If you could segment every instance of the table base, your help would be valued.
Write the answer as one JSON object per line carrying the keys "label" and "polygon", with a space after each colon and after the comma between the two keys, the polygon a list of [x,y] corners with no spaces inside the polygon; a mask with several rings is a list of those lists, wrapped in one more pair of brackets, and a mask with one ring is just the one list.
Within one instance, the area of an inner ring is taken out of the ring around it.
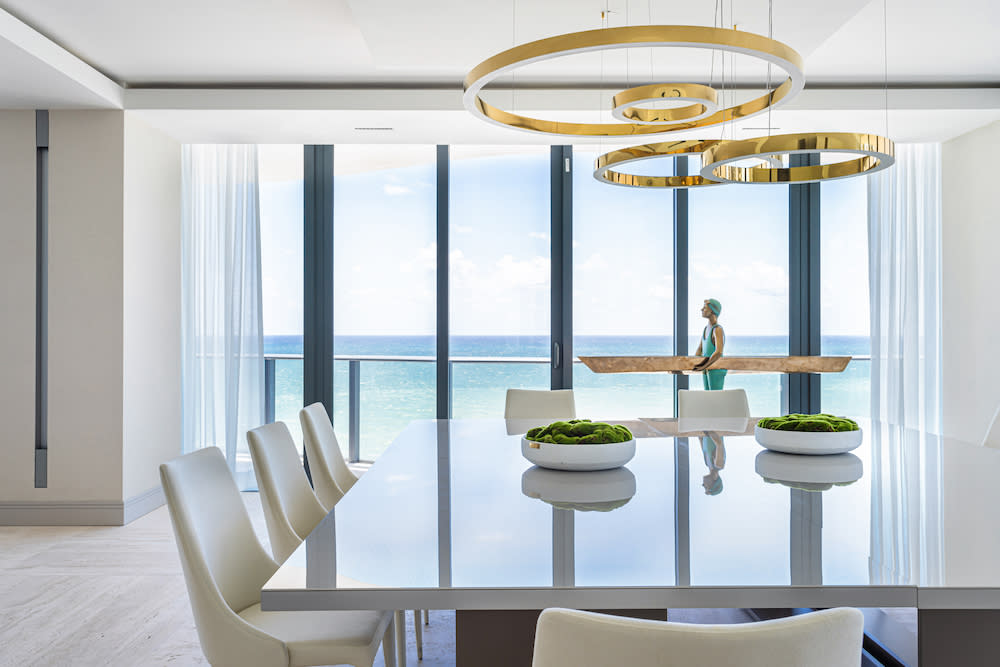
{"label": "table base", "polygon": [[[456,667],[531,667],[536,623],[541,610],[456,610]],[[667,620],[667,610],[643,609],[639,610],[592,610],[607,614],[662,621]]]}
{"label": "table base", "polygon": [[1000,610],[950,610],[918,610],[919,663],[921,667],[950,667],[956,665],[1000,665]]}

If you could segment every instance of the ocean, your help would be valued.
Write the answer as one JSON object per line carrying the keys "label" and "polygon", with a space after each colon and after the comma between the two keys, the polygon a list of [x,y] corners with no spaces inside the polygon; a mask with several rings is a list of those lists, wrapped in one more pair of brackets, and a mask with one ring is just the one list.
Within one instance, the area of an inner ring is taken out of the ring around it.
{"label": "ocean", "polygon": [[[334,343],[334,357],[375,356],[386,360],[360,360],[360,448],[362,460],[375,460],[410,421],[435,417],[435,336],[336,336]],[[455,418],[478,418],[503,417],[506,388],[549,388],[549,336],[452,336],[450,342],[452,366],[452,411]],[[672,376],[665,374],[628,374],[598,375],[576,362],[572,376],[578,416],[596,419],[672,416]],[[870,361],[855,359],[843,373],[822,375],[822,411],[852,417],[868,417]],[[578,336],[574,338],[574,356],[629,355],[670,355],[674,346],[670,336]],[[302,359],[278,359],[275,364],[275,419],[286,422],[296,439],[301,442],[298,413],[303,401]],[[781,375],[772,374],[728,375],[725,388],[745,388],[753,416],[780,415]],[[334,361],[334,427],[346,456],[348,439],[349,360]],[[735,336],[727,338],[726,353],[734,356],[787,355],[787,337],[775,336]],[[869,337],[831,336],[821,339],[824,355],[869,356]],[[302,337],[295,335],[265,336],[265,355],[302,353]],[[538,363],[503,362],[504,358],[538,358]],[[692,353],[697,347],[698,339],[692,336],[688,344]],[[391,360],[395,357],[426,357],[426,360]],[[700,387],[700,378],[691,375],[691,387]]]}

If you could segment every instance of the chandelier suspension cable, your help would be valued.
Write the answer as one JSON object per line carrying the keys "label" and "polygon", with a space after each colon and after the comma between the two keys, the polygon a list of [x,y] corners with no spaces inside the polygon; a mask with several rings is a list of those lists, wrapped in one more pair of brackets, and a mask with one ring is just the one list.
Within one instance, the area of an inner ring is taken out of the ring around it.
{"label": "chandelier suspension cable", "polygon": [[[721,64],[720,81],[722,104],[723,109],[728,108],[726,101],[726,89],[725,85],[726,79],[726,53],[722,51],[720,60]],[[719,28],[725,28],[725,5],[724,0],[720,0],[719,5]],[[720,127],[720,140],[724,139],[725,127],[725,115],[724,113]]]}
{"label": "chandelier suspension cable", "polygon": [[[773,40],[773,0],[768,0],[768,37]],[[772,110],[769,105],[768,109],[767,126],[767,132],[768,136],[771,136],[772,126]],[[771,94],[771,63],[768,63],[767,68],[767,81],[766,83],[768,94]]]}
{"label": "chandelier suspension cable", "polygon": [[[649,80],[650,84],[655,83],[653,60],[653,47],[650,45],[649,52],[650,78]],[[647,8],[648,24],[653,26],[652,7],[652,0],[647,0]]]}
{"label": "chandelier suspension cable", "polygon": [[[711,53],[710,74],[709,87],[714,88],[715,86],[714,76],[715,68],[715,63],[717,50],[712,48]],[[717,28],[721,27],[719,16],[719,10],[720,0],[716,0],[715,8],[713,14],[713,27]],[[723,98],[723,107],[725,107],[725,101]]]}
{"label": "chandelier suspension cable", "polygon": [[[517,45],[516,36],[516,0],[511,0],[511,21],[512,43],[512,48]],[[515,83],[516,71],[511,71],[511,110],[516,112],[516,90]]]}
{"label": "chandelier suspension cable", "polygon": [[[631,88],[630,75],[630,61],[631,47],[626,50],[626,89]],[[625,23],[626,27],[630,26],[630,0],[625,0],[626,8],[626,19]]]}
{"label": "chandelier suspension cable", "polygon": [[[601,50],[601,69],[599,91],[599,98],[597,106],[598,117],[597,122],[603,124],[604,93],[605,81],[605,51]],[[610,13],[609,6],[609,0],[605,0],[604,6],[604,10],[601,15],[602,23],[601,28],[606,30],[609,26],[609,17]],[[599,153],[603,154],[605,151],[605,140],[602,136],[599,140]]]}
{"label": "chandelier suspension cable", "polygon": [[[730,57],[730,81],[729,92],[730,90],[729,106],[732,106],[735,102],[736,93],[735,90],[736,83],[735,52],[731,52]],[[729,24],[732,30],[736,30],[735,20],[733,6],[733,0],[729,1]],[[730,113],[729,131],[730,139],[734,139],[735,128],[734,130],[735,117]]]}
{"label": "chandelier suspension cable", "polygon": [[884,76],[884,108],[885,136],[889,137],[888,91],[888,60],[887,37],[887,0],[883,0],[883,54]]}

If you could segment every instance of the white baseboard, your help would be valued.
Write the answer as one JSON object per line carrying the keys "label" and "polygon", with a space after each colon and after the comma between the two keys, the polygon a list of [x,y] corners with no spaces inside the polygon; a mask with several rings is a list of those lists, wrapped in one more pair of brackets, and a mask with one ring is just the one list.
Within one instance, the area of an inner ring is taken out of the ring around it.
{"label": "white baseboard", "polygon": [[84,526],[107,525],[123,525],[123,502],[83,502],[55,501],[53,502],[0,502],[0,525],[17,526],[66,525]]}
{"label": "white baseboard", "polygon": [[124,504],[123,519],[123,524],[127,524],[165,504],[165,497],[161,486],[157,486],[133,497],[126,500]]}
{"label": "white baseboard", "polygon": [[0,526],[37,526],[50,525],[95,526],[103,525],[120,526],[128,523],[156,509],[165,503],[165,498],[161,487],[157,486],[122,502],[74,502],[68,501],[36,502],[26,501],[0,502]]}

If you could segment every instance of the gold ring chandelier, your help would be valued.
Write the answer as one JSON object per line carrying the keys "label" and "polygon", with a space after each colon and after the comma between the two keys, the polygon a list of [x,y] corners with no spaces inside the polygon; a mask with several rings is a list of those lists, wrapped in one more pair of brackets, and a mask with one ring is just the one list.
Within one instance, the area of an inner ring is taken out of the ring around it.
{"label": "gold ring chandelier", "polygon": [[[625,137],[637,135],[653,135],[717,125],[734,120],[752,117],[786,101],[803,89],[804,81],[800,55],[785,44],[757,34],[720,28],[696,26],[648,25],[591,30],[555,36],[520,45],[497,54],[479,64],[469,72],[464,81],[464,105],[471,112],[489,122],[507,127],[565,137]],[[638,47],[681,47],[709,49],[757,57],[784,70],[788,77],[772,91],[743,103],[726,108],[699,119],[662,124],[651,124],[647,122],[579,123],[544,120],[516,114],[488,104],[478,95],[486,85],[505,74],[527,65],[568,55],[605,50]]]}
{"label": "gold ring chandelier", "polygon": [[[615,95],[612,100],[612,115],[622,121],[646,124],[659,124],[698,120],[718,112],[717,93],[714,88],[699,84],[653,84],[628,89]],[[667,109],[645,108],[638,105],[661,101],[662,100],[694,102],[684,107]]]}
{"label": "gold ring chandelier", "polygon": [[[598,29],[559,35],[519,45],[495,55],[473,68],[465,78],[463,100],[467,109],[488,122],[506,127],[563,137],[611,137],[650,136],[719,125],[756,116],[786,102],[803,89],[805,83],[800,54],[781,42],[761,35],[730,29],[698,26],[648,25]],[[618,123],[581,123],[546,120],[507,111],[483,101],[480,91],[500,76],[530,64],[579,53],[638,47],[679,47],[709,49],[755,57],[784,70],[787,78],[761,96],[720,109],[716,89],[699,84],[654,84],[626,89],[613,96],[612,113]],[[596,158],[593,176],[601,182],[629,187],[683,188],[734,183],[806,183],[874,173],[894,164],[894,144],[890,139],[873,134],[836,132],[775,135],[743,140],[693,140],[653,143],[611,151]],[[637,161],[682,154],[702,154],[701,174],[689,176],[640,176],[611,169]],[[846,153],[858,156],[834,164],[785,167],[778,156],[802,153]],[[660,109],[643,106],[659,100],[691,103],[684,106]],[[761,165],[741,166],[733,163],[748,160],[760,161]]]}

